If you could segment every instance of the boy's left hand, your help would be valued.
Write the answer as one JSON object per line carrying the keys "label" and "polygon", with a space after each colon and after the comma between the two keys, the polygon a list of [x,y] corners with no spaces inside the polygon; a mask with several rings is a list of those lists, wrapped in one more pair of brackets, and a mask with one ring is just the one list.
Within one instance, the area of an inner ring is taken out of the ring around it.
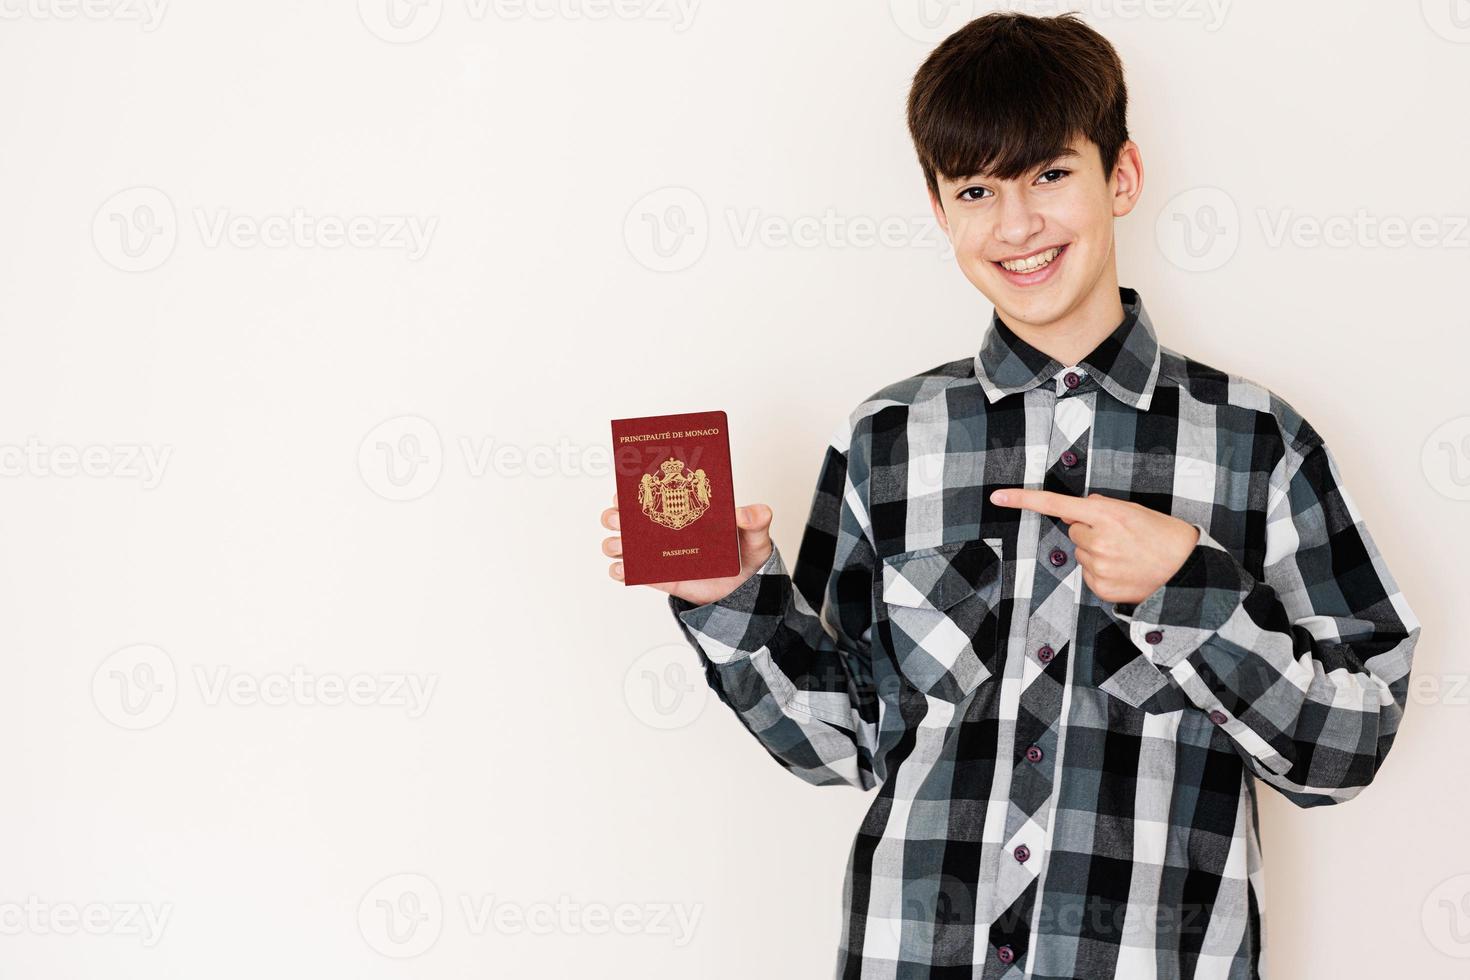
{"label": "boy's left hand", "polygon": [[1028,509],[1066,521],[1085,584],[1102,600],[1114,603],[1137,603],[1148,597],[1180,568],[1198,541],[1199,533],[1194,525],[1135,503],[1095,493],[1082,497],[1041,490],[1012,488],[991,493],[992,503]]}

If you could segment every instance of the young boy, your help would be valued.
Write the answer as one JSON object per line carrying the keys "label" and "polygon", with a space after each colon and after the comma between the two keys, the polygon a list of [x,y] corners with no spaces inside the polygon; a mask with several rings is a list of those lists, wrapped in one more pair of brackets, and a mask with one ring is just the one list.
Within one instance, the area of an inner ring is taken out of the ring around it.
{"label": "young boy", "polygon": [[[908,118],[937,219],[952,241],[963,273],[996,309],[977,352],[883,387],[856,407],[828,445],[793,573],[769,537],[770,508],[740,507],[744,571],[734,579],[660,584],[712,687],[780,764],[811,783],[880,787],[850,852],[837,976],[850,978],[1248,978],[1260,976],[1263,941],[1256,785],[1263,781],[1303,808],[1349,800],[1373,780],[1400,723],[1419,625],[1368,533],[1322,438],[1290,404],[1264,387],[1162,347],[1138,292],[1118,286],[1112,222],[1135,208],[1143,185],[1139,149],[1127,136],[1124,73],[1114,48],[1077,18],[996,13],[974,21],[939,45],[913,79]],[[617,530],[616,506],[602,520]]]}

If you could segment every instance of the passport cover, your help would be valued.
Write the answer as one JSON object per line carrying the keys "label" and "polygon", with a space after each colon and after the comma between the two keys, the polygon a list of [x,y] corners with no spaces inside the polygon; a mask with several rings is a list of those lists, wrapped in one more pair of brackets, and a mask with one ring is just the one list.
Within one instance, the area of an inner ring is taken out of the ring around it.
{"label": "passport cover", "polygon": [[611,420],[611,425],[625,585],[725,577],[739,574],[740,560],[726,414],[723,410]]}

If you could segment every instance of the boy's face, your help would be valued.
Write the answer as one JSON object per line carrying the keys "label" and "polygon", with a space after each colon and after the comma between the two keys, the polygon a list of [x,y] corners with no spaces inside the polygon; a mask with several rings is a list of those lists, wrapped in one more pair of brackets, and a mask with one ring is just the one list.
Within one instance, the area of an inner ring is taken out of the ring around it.
{"label": "boy's face", "polygon": [[976,176],[954,180],[938,176],[939,199],[930,198],[938,221],[949,237],[963,273],[1009,322],[1041,327],[1100,303],[1117,303],[1117,279],[1113,248],[1113,220],[1132,210],[1142,186],[1142,168],[1136,144],[1128,140],[1112,174],[1104,174],[1097,145],[1079,136],[1064,155],[1045,162],[1017,180],[1003,181]]}

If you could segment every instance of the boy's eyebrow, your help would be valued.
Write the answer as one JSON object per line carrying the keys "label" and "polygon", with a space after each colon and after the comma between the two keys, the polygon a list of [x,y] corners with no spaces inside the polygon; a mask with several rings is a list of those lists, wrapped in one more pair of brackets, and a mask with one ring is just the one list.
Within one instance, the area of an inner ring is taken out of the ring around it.
{"label": "boy's eyebrow", "polygon": [[[1071,158],[1080,158],[1081,154],[1076,149],[1068,148],[1054,156],[1047,158],[1040,166],[1054,163]],[[990,175],[986,174],[971,174],[955,178],[959,181],[980,180],[989,179]]]}

